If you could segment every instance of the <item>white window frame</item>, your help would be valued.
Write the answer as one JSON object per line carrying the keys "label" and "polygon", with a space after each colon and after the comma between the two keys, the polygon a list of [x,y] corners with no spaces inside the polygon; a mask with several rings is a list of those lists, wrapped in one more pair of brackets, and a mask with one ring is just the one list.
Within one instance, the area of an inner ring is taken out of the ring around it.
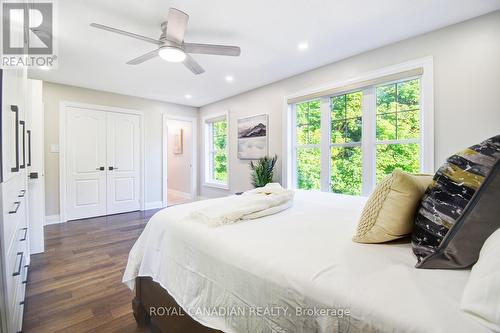
{"label": "white window frame", "polygon": [[[229,169],[229,121],[228,112],[222,112],[224,113],[212,114],[203,118],[204,140],[203,144],[204,150],[204,177],[203,186],[229,190]],[[212,124],[217,121],[220,121],[225,120],[227,124],[226,131],[226,150],[225,148],[226,156],[227,179],[225,182],[216,180],[213,177],[213,147]]]}
{"label": "white window frame", "polygon": [[[288,104],[288,100],[294,98],[332,89],[351,85],[355,83],[373,79],[414,69],[423,68],[423,74],[418,76],[420,80],[420,120],[421,130],[419,139],[381,141],[377,141],[375,137],[376,119],[376,87],[388,84],[409,80],[417,77],[412,77],[386,82],[366,88],[354,90],[363,92],[363,119],[361,148],[363,152],[362,157],[362,195],[369,195],[376,184],[376,144],[389,144],[420,143],[420,168],[423,173],[434,173],[434,108],[433,85],[433,57],[425,57],[365,74],[350,80],[333,83],[314,89],[296,93],[285,97],[285,105],[283,113],[284,125],[282,157],[284,165],[282,177],[284,188],[296,188],[297,181],[296,176],[296,147],[305,147],[305,145],[296,145],[295,128],[295,104]],[[321,152],[329,151],[332,146],[339,146],[330,142],[330,94],[319,98],[321,102]],[[321,191],[330,192],[330,154],[321,154]],[[354,92],[347,90],[337,95]],[[352,144],[344,144],[340,146],[347,146]]]}

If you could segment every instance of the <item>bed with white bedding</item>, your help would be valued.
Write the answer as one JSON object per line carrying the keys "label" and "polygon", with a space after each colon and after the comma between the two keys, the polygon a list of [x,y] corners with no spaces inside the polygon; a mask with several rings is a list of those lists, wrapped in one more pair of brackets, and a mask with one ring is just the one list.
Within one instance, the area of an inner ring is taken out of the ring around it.
{"label": "bed with white bedding", "polygon": [[191,212],[223,202],[228,198],[201,201],[167,208],[154,215],[131,250],[123,281],[133,288],[136,276],[150,277],[162,286],[191,317],[206,326],[229,332],[489,332],[458,309],[470,270],[422,270],[414,268],[416,260],[412,253],[410,244],[402,241],[388,244],[359,244],[351,241],[366,198],[298,190],[292,208],[273,215],[215,228],[188,219]]}

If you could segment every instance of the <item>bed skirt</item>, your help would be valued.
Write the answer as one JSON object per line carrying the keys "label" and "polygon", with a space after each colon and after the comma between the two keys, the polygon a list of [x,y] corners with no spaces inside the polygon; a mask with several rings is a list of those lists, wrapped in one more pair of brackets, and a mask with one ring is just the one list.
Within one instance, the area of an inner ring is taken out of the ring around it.
{"label": "bed skirt", "polygon": [[221,331],[212,329],[204,326],[193,319],[185,312],[181,308],[169,293],[149,277],[137,277],[135,284],[135,297],[132,302],[133,313],[136,321],[139,326],[150,326],[151,332],[174,333],[196,332],[199,333],[222,333]]}

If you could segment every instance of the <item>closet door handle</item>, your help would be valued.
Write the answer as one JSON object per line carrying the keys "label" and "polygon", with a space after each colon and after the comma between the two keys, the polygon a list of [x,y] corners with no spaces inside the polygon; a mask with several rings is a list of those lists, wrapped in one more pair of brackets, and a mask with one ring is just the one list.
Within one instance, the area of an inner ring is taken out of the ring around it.
{"label": "closet door handle", "polygon": [[16,206],[14,210],[9,211],[9,214],[16,214],[21,204],[21,202],[19,201],[15,201],[17,202],[14,202],[15,207]]}
{"label": "closet door handle", "polygon": [[105,167],[101,166],[103,167],[99,167],[95,169],[98,171],[104,171],[105,169]]}
{"label": "closet door handle", "polygon": [[16,166],[11,168],[11,172],[18,172],[19,170],[19,126],[18,128],[19,120],[19,111],[18,106],[15,105],[11,105],[11,111],[15,113],[15,140],[16,160]]}
{"label": "closet door handle", "polygon": [[25,121],[21,120],[22,121],[19,121],[20,126],[22,126],[22,163],[20,166],[21,169],[24,169],[26,166],[26,136]]}
{"label": "closet door handle", "polygon": [[22,266],[23,258],[23,254],[24,256],[23,252],[19,252],[18,251],[17,256],[20,256],[20,259],[18,269],[17,271],[13,273],[13,276],[17,276],[20,275]]}
{"label": "closet door handle", "polygon": [[27,238],[28,228],[24,227],[26,228],[22,228],[21,230],[24,230],[24,235],[22,239],[19,240],[22,241],[26,241]]}
{"label": "closet door handle", "polygon": [[118,168],[118,167],[109,166],[109,168],[108,168],[110,171],[115,170],[119,169]]}
{"label": "closet door handle", "polygon": [[27,130],[28,144],[28,161],[27,166],[30,167],[31,165],[31,130]]}

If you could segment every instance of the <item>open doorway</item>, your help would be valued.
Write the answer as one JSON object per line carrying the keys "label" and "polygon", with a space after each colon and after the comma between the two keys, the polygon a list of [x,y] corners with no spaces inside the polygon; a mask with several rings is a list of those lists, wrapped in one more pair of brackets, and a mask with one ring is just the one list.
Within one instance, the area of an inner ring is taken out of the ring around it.
{"label": "open doorway", "polygon": [[163,119],[163,141],[164,145],[163,152],[163,168],[164,172],[163,183],[163,206],[169,206],[190,202],[195,200],[196,196],[196,118],[192,118],[170,117],[165,115]]}

